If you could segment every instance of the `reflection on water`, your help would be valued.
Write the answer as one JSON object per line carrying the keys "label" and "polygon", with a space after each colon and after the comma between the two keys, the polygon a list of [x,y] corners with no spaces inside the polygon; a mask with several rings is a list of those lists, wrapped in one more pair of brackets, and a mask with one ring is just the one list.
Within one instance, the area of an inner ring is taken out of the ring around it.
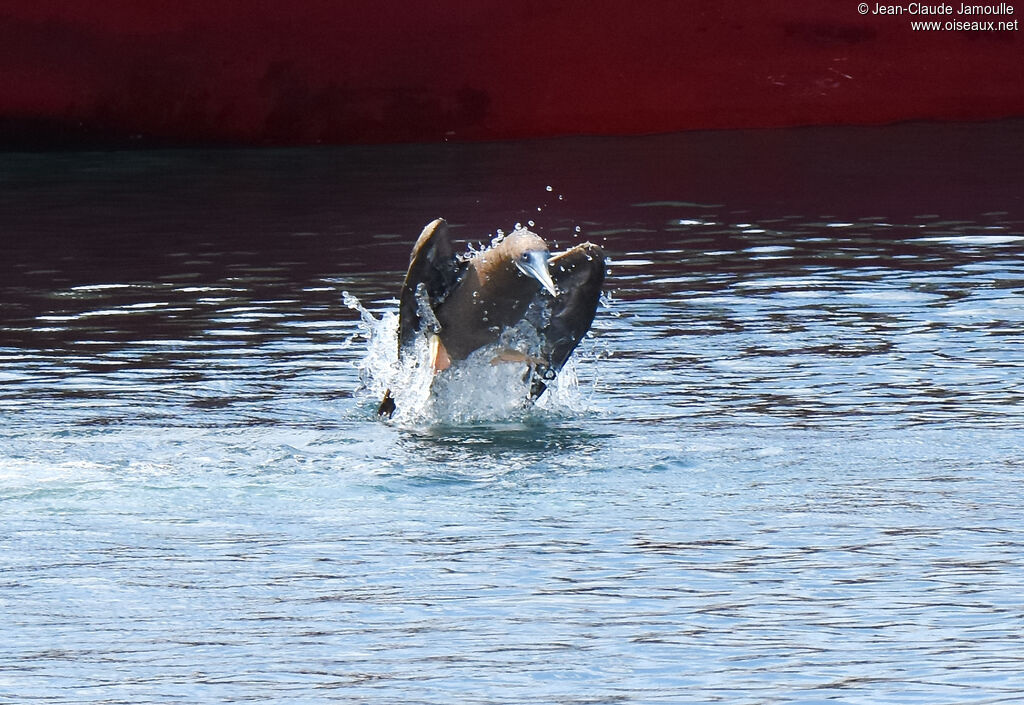
{"label": "reflection on water", "polygon": [[[1019,124],[912,126],[873,130],[805,130],[517,144],[254,152],[7,155],[0,165],[0,292],[0,600],[6,616],[0,663],[0,700],[16,702],[611,702],[1012,702],[1024,688],[1019,659],[1024,526],[1018,487],[1024,471],[1024,217]],[[612,258],[606,301],[577,360],[582,411],[543,412],[503,423],[402,428],[375,420],[376,400],[358,379],[366,344],[357,316],[340,299],[347,290],[376,313],[392,309],[411,241],[424,223],[441,214],[472,242],[526,220],[564,248],[580,237],[602,243]]]}

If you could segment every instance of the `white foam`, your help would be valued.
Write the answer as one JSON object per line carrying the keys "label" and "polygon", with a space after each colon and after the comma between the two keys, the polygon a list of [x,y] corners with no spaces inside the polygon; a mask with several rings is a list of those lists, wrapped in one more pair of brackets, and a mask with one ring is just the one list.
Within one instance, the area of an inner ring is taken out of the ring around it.
{"label": "white foam", "polygon": [[536,404],[530,398],[531,381],[526,362],[493,362],[498,353],[509,348],[534,353],[540,346],[536,334],[526,323],[506,331],[498,342],[476,351],[464,360],[457,361],[448,369],[435,374],[430,368],[426,338],[418,335],[410,351],[399,360],[397,346],[398,317],[394,311],[384,311],[379,319],[348,292],[343,292],[343,303],[360,314],[360,332],[367,342],[366,354],[358,364],[362,392],[378,401],[390,390],[397,408],[392,422],[398,425],[465,423],[488,421],[521,420],[538,413],[559,415],[580,412],[584,406],[580,393],[575,364],[570,360],[555,379],[549,382],[547,390]]}

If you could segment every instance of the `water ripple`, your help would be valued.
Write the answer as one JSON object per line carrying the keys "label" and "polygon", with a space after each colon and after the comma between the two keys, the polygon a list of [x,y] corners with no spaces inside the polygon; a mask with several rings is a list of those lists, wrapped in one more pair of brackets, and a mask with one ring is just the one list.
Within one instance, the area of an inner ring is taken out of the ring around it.
{"label": "water ripple", "polygon": [[[48,703],[305,702],[522,703],[1016,702],[1024,688],[1020,659],[1024,569],[1021,439],[1024,415],[1024,233],[1010,171],[956,163],[963,198],[925,202],[900,185],[931,178],[928,173],[872,169],[862,183],[887,186],[852,204],[834,200],[859,162],[803,164],[813,174],[788,193],[752,168],[760,150],[800,158],[787,132],[741,140],[736,154],[716,134],[626,141],[333,150],[87,155],[13,155],[0,166],[5,230],[13,239],[0,286],[0,602],[6,624],[0,651],[0,701]],[[391,309],[415,230],[443,205],[477,219],[452,230],[479,239],[526,216],[502,211],[508,198],[530,205],[548,182],[567,197],[535,217],[550,236],[597,239],[614,261],[603,304],[576,361],[580,407],[493,423],[389,425],[374,418],[376,399],[360,377],[366,331],[340,297],[348,290],[377,316]],[[1019,128],[1009,125],[997,151],[1016,167]],[[895,128],[903,155],[916,133]]]}

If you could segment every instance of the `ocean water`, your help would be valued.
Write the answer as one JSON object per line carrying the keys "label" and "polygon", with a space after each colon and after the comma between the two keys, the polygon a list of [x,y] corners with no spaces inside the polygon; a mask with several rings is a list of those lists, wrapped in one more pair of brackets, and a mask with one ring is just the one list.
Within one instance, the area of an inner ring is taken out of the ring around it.
{"label": "ocean water", "polygon": [[[0,161],[0,703],[1012,703],[1024,694],[1024,124],[1004,123],[807,129],[489,144],[266,150],[5,154]],[[588,239],[612,258],[604,301],[564,383],[542,409],[378,421],[372,334],[393,310],[411,244],[426,221],[446,216],[459,240],[475,246],[521,222],[562,248]],[[345,291],[366,309],[366,320],[342,300]]]}

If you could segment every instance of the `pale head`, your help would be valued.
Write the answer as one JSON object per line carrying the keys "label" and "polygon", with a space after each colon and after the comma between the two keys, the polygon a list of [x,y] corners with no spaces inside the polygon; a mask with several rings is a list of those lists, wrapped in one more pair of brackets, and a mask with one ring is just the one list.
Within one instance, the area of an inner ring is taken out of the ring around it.
{"label": "pale head", "polygon": [[505,238],[500,246],[506,250],[506,254],[521,273],[535,280],[553,296],[557,296],[558,292],[547,265],[550,255],[547,245],[542,238],[531,232],[524,230],[516,230]]}

